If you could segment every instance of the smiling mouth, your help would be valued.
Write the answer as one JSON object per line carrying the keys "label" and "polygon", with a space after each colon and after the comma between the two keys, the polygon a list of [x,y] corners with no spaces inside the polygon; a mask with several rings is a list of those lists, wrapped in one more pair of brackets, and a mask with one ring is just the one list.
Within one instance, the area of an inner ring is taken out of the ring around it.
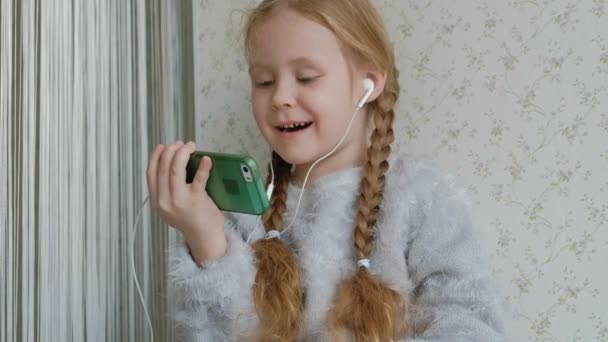
{"label": "smiling mouth", "polygon": [[312,122],[302,122],[304,123],[300,123],[284,126],[278,126],[277,129],[282,132],[294,132],[306,129],[312,125]]}

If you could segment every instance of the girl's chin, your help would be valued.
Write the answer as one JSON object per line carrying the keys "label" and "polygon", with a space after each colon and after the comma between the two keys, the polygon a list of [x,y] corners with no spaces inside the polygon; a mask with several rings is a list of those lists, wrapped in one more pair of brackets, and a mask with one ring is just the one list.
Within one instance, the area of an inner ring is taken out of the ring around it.
{"label": "girl's chin", "polygon": [[310,149],[306,155],[304,155],[300,152],[293,150],[294,151],[288,150],[280,150],[274,149],[280,155],[282,159],[291,164],[294,165],[310,164],[315,162],[316,160],[312,154],[309,155]]}

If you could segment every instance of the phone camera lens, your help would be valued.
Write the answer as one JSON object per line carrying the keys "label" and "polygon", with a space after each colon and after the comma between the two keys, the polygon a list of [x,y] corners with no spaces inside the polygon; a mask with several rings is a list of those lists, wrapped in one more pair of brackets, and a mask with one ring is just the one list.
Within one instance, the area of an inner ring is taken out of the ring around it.
{"label": "phone camera lens", "polygon": [[249,169],[245,166],[243,166],[242,169],[245,173],[248,173],[249,171]]}

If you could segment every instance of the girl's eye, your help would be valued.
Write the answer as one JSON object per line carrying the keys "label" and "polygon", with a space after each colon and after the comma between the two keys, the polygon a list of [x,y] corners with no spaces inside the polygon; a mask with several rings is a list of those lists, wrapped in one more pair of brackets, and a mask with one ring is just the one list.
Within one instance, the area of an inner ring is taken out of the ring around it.
{"label": "girl's eye", "polygon": [[262,87],[268,87],[272,85],[273,83],[273,81],[265,81],[257,83],[257,86]]}
{"label": "girl's eye", "polygon": [[298,82],[306,84],[307,83],[309,83],[317,79],[318,77],[316,76],[314,77],[302,77],[297,79],[298,81]]}

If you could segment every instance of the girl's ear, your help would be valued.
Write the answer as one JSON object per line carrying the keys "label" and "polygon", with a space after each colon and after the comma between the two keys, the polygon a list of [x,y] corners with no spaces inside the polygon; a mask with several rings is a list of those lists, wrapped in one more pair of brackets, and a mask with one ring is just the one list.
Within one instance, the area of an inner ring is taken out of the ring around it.
{"label": "girl's ear", "polygon": [[366,71],[365,77],[370,79],[374,82],[374,86],[375,86],[374,90],[367,101],[368,103],[376,100],[379,96],[384,90],[387,78],[386,72],[382,72],[371,68]]}

